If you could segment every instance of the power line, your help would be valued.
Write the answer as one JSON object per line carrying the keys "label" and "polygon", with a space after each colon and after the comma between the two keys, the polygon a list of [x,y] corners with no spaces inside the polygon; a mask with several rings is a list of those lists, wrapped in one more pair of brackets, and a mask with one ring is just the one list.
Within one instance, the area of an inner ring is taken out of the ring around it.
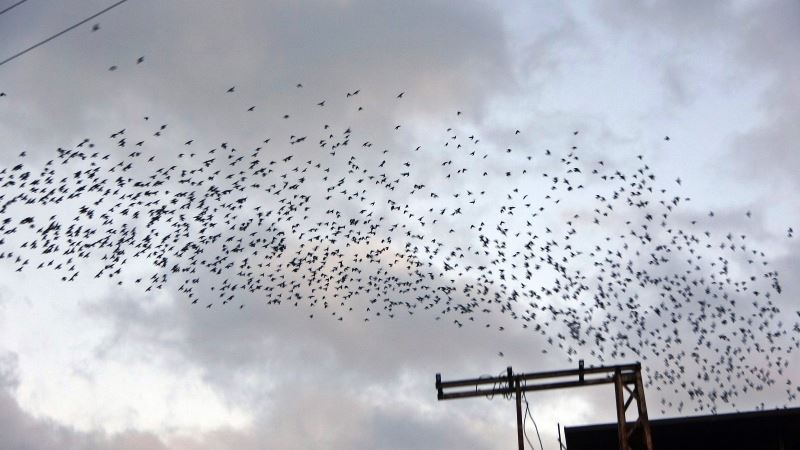
{"label": "power line", "polygon": [[21,4],[26,2],[28,0],[21,0],[16,3],[9,6],[1,11],[0,10],[0,15],[1,15]]}
{"label": "power line", "polygon": [[60,36],[85,23],[105,13],[127,1],[128,0],[121,0],[96,13],[65,29],[26,49],[21,51],[14,55],[0,62],[0,66],[1,66],[20,56]]}

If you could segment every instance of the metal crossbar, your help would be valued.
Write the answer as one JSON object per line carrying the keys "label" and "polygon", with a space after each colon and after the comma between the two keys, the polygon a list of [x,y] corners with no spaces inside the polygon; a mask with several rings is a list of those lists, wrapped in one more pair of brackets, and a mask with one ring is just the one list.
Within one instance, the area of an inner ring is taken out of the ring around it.
{"label": "metal crossbar", "polygon": [[[522,417],[521,396],[525,392],[607,384],[615,384],[618,424],[619,450],[653,450],[652,440],[645,402],[640,363],[586,368],[582,359],[577,369],[572,369],[533,373],[514,373],[511,367],[507,368],[506,374],[499,376],[443,381],[440,373],[436,374],[437,399],[442,400],[458,399],[498,395],[515,396],[517,413],[517,432],[519,449],[524,450],[524,434]],[[637,403],[638,419],[627,431],[626,412],[634,399]],[[540,382],[547,379],[565,379],[560,381]],[[635,442],[634,437],[639,437],[637,447],[632,446]],[[625,390],[630,394],[626,401]],[[481,386],[492,385],[491,389]]]}

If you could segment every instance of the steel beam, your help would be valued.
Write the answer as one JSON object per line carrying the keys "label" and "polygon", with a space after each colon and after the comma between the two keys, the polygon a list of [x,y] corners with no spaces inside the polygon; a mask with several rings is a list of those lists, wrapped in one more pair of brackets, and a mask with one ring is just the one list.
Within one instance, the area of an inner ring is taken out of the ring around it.
{"label": "steel beam", "polygon": [[[517,433],[519,449],[524,449],[524,434],[521,398],[524,392],[608,384],[614,384],[617,410],[619,446],[620,450],[633,450],[631,446],[632,436],[641,434],[643,450],[653,450],[651,431],[648,420],[641,374],[641,367],[640,363],[585,368],[582,359],[577,369],[573,369],[533,373],[514,374],[512,368],[508,367],[505,375],[446,381],[442,381],[441,374],[436,374],[437,399],[443,400],[492,396],[496,395],[515,396],[517,413]],[[628,429],[626,421],[626,412],[632,401],[636,399],[639,417],[634,425]],[[528,383],[532,381],[567,377],[577,377],[577,379],[548,382]],[[481,387],[492,384],[491,388]],[[626,401],[627,393],[631,395]],[[462,389],[468,387],[474,389]]]}

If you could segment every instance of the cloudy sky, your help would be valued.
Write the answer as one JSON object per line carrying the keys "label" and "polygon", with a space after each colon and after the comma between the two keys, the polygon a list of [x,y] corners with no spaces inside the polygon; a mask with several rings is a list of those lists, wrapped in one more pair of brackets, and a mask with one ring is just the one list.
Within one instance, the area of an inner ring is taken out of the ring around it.
{"label": "cloudy sky", "polygon": [[[290,1],[133,0],[0,68],[0,165],[14,167],[24,150],[26,164],[40,169],[60,148],[72,148],[89,137],[100,151],[114,151],[113,131],[152,133],[153,122],[169,124],[169,139],[145,148],[166,161],[176,162],[186,139],[205,149],[230,141],[245,148],[270,136],[282,136],[276,154],[286,154],[288,134],[324,123],[356,127],[378,147],[407,148],[440,140],[453,123],[481,137],[486,151],[581,147],[588,158],[635,162],[638,154],[692,202],[677,220],[715,219],[702,224],[717,234],[746,234],[780,275],[781,293],[770,298],[780,312],[770,322],[790,331],[798,319],[800,240],[787,230],[800,230],[800,127],[800,3],[793,1],[682,1],[510,2],[444,1],[383,2],[358,0]],[[0,435],[9,448],[213,449],[282,448],[380,449],[509,448],[515,443],[514,404],[501,398],[437,402],[433,375],[441,371],[445,379],[495,374],[512,365],[519,372],[574,367],[575,359],[501,313],[490,317],[491,327],[460,327],[422,311],[385,320],[340,322],[284,305],[249,304],[245,310],[193,308],[174,284],[156,292],[88,275],[99,261],[86,261],[87,275],[67,284],[56,271],[22,270],[7,259],[0,264]],[[112,4],[101,0],[30,0],[0,16],[0,60]],[[528,396],[545,447],[555,448],[556,427],[613,421],[615,415],[611,386]],[[742,396],[736,404],[719,404],[719,412],[800,405],[786,393],[800,381],[800,355],[795,351],[775,384]],[[658,380],[648,378],[647,394],[652,418],[694,413],[691,407],[679,411]],[[153,272],[143,261],[131,265],[132,278]],[[475,185],[492,192],[504,179],[480,180]],[[69,204],[61,210],[39,209],[29,214],[69,214]],[[344,95],[357,90],[361,112]],[[435,184],[437,167],[419,170]],[[300,157],[312,157],[313,148],[297,147]],[[636,357],[605,357],[606,362],[628,362]],[[591,365],[599,362],[584,349],[578,349]],[[408,158],[423,167],[428,155]],[[461,245],[458,237],[447,237],[447,245]]]}

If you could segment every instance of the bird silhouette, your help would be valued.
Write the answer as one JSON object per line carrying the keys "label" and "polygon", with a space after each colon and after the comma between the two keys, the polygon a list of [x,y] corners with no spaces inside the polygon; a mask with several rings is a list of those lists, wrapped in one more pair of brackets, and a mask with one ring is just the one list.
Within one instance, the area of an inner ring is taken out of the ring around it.
{"label": "bird silhouette", "polygon": [[[304,123],[285,114],[270,116],[288,132],[244,142],[229,135],[224,142],[212,142],[174,126],[142,129],[142,121],[55,150],[49,161],[28,161],[25,151],[0,171],[0,260],[17,270],[55,271],[67,285],[84,275],[150,292],[173,288],[191,305],[216,315],[226,308],[243,311],[245,304],[294,305],[312,320],[353,321],[369,326],[406,314],[448,323],[456,329],[478,327],[493,333],[525,332],[544,346],[542,353],[558,353],[569,359],[585,355],[600,363],[636,358],[647,362],[649,381],[662,389],[664,402],[707,409],[732,402],[747,391],[764,390],[789,376],[788,364],[800,344],[798,326],[786,321],[773,297],[783,293],[780,274],[754,240],[736,230],[726,231],[692,205],[679,176],[654,171],[644,155],[593,162],[577,148],[587,133],[563,130],[559,147],[531,148],[506,143],[482,144],[460,111],[447,113],[447,125],[423,143],[398,131],[406,124],[401,118],[381,130],[370,129],[368,117],[344,126],[339,122]],[[307,105],[318,117],[330,112],[323,101]],[[134,262],[147,262],[149,275],[130,274]],[[240,112],[250,104],[236,101],[242,94],[230,98],[231,108]],[[158,137],[159,149],[151,149],[144,133]],[[513,141],[525,130],[497,134]],[[361,90],[344,93],[350,99]]]}

